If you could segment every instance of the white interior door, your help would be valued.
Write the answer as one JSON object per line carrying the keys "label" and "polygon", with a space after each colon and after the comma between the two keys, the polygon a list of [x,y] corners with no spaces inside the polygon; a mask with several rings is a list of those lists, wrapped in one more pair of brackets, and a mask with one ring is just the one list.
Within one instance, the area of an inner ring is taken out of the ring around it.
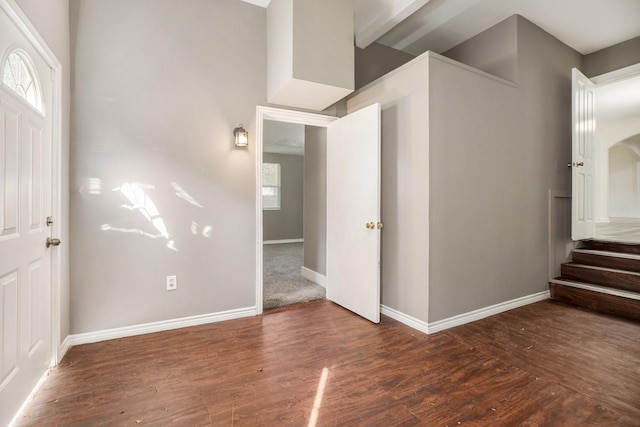
{"label": "white interior door", "polygon": [[572,71],[572,198],[572,240],[581,240],[595,237],[595,185],[594,181],[595,173],[594,146],[596,126],[595,111],[595,84],[574,67]]}
{"label": "white interior door", "polygon": [[363,317],[375,323],[379,323],[380,313],[380,185],[380,104],[374,104],[331,123],[327,132],[327,248],[326,271],[327,279],[326,292],[327,298]]}
{"label": "white interior door", "polygon": [[[31,105],[19,92],[29,90],[19,85],[12,89],[3,76],[0,86],[0,424],[6,426],[52,363],[51,274],[51,249],[44,245],[51,232],[45,218],[51,215],[51,193],[52,187],[51,164],[51,88],[50,69],[4,12],[0,9],[0,58],[5,61],[8,52],[18,52],[31,69],[38,90],[32,99],[41,102],[40,109]],[[0,66],[4,70],[4,62]]]}

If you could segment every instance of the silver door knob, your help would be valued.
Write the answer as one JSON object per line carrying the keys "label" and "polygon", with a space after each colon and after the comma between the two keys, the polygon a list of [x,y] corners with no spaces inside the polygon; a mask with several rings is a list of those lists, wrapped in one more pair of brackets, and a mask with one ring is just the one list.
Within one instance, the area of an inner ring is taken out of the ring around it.
{"label": "silver door knob", "polygon": [[49,236],[46,240],[46,247],[48,248],[51,246],[58,246],[61,244],[61,240],[56,238],[49,238]]}

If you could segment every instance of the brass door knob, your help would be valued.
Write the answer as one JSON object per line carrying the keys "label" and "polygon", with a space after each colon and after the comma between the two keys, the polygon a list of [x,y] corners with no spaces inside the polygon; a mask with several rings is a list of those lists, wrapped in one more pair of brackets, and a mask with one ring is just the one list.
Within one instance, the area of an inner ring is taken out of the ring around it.
{"label": "brass door knob", "polygon": [[375,227],[375,223],[373,222],[369,222],[366,224],[366,228],[369,229],[374,229]]}
{"label": "brass door knob", "polygon": [[46,240],[46,247],[48,248],[51,246],[58,246],[61,244],[61,240],[56,238],[49,238],[49,236]]}
{"label": "brass door knob", "polygon": [[383,223],[379,222],[377,224],[377,228],[380,229],[384,228],[383,227]]}

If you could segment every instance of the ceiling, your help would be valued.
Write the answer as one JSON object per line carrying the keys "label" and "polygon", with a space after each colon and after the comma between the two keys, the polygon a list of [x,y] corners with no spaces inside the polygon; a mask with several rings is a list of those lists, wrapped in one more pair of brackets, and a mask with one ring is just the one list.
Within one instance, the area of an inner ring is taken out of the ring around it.
{"label": "ceiling", "polygon": [[[420,5],[419,9],[388,30],[377,35],[376,42],[416,55],[428,50],[441,53],[472,37],[515,14],[521,15],[582,54],[588,54],[635,37],[640,36],[640,1],[634,0],[373,0],[379,7],[379,11],[371,11],[371,0],[353,0],[355,8],[355,22],[361,24],[356,26],[356,43],[362,48],[371,37],[366,37],[365,27],[382,20],[376,17],[384,10],[390,11],[401,2],[410,8]],[[367,24],[357,15],[367,13]]]}
{"label": "ceiling", "polygon": [[263,151],[266,153],[275,153],[304,156],[305,125],[296,124],[269,120],[265,120],[263,132]]}
{"label": "ceiling", "polygon": [[598,123],[605,122],[616,122],[637,119],[640,115],[640,75],[615,82],[611,84],[597,86],[596,91],[597,108],[596,110]]}
{"label": "ceiling", "polygon": [[[515,14],[521,15],[575,50],[585,55],[640,36],[640,0],[352,0],[354,7],[354,34],[356,45],[362,49],[375,42],[415,55],[430,51],[441,53],[474,36]],[[599,111],[607,111],[605,120],[619,120],[640,110],[639,100],[624,96],[638,92],[611,85],[598,94]],[[302,155],[303,127],[282,128],[280,124],[274,122],[265,127],[265,151]],[[613,101],[626,98],[633,106],[626,106],[624,112],[613,106]],[[271,0],[242,0],[266,8]],[[603,108],[612,100],[610,108]]]}
{"label": "ceiling", "polygon": [[[418,56],[428,50],[441,53],[489,28],[514,14],[520,14],[582,54],[588,54],[624,41],[640,36],[640,0],[353,0],[356,45],[362,49],[375,42]],[[271,0],[242,0],[266,8]]]}

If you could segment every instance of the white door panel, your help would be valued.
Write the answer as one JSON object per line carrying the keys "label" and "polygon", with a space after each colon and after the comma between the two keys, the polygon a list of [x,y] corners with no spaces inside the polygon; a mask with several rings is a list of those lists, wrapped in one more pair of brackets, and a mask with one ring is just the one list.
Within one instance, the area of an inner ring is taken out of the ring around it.
{"label": "white door panel", "polygon": [[50,68],[8,17],[4,10],[0,10],[0,60],[5,60],[9,51],[17,48],[30,60],[43,98],[42,113],[5,85],[0,84],[0,311],[0,407],[0,425],[7,425],[51,364],[52,359],[51,290],[51,248],[46,248],[46,239],[51,236],[45,218],[51,215],[52,176],[51,145],[52,140],[51,101],[52,87]]}
{"label": "white door panel", "polygon": [[[378,226],[380,220],[380,104],[374,104],[331,123],[327,133],[327,298],[375,323],[379,323],[380,311],[380,230]],[[369,229],[366,224],[374,224]]]}
{"label": "white door panel", "polygon": [[595,164],[594,158],[595,148],[594,143],[596,126],[595,113],[595,84],[574,67],[572,71],[572,198],[572,240],[592,239],[595,235],[595,191],[594,174]]}

